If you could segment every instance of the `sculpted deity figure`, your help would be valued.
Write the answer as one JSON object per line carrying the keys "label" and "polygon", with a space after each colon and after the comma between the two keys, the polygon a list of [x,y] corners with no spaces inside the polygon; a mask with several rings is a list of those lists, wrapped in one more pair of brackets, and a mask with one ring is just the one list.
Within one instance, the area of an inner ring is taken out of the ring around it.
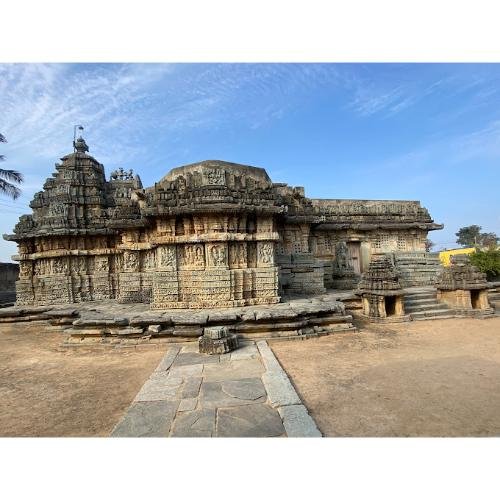
{"label": "sculpted deity figure", "polygon": [[272,262],[273,253],[272,250],[272,244],[270,243],[264,243],[260,245],[259,253],[259,257],[261,262],[265,264],[268,264]]}
{"label": "sculpted deity figure", "polygon": [[137,252],[125,252],[124,255],[124,266],[126,270],[131,271],[137,271],[139,266],[139,257]]}
{"label": "sculpted deity figure", "polygon": [[222,266],[225,264],[226,258],[226,253],[224,247],[220,245],[215,245],[211,247],[210,252],[211,257],[213,265],[216,266]]}
{"label": "sculpted deity figure", "polygon": [[159,259],[161,267],[175,269],[176,265],[176,259],[175,248],[171,247],[160,247],[160,255]]}

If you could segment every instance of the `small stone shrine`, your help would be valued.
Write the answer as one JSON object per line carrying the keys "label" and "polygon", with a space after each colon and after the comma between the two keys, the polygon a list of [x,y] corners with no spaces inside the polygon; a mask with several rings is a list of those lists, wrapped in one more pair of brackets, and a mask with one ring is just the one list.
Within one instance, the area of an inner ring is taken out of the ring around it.
{"label": "small stone shrine", "polygon": [[363,315],[372,321],[409,321],[409,316],[405,315],[404,306],[404,294],[390,256],[381,255],[372,260],[366,273],[363,274],[358,287],[357,293],[362,296],[363,310]]}
{"label": "small stone shrine", "polygon": [[450,265],[443,270],[439,277],[436,287],[438,289],[437,296],[438,300],[445,303],[457,313],[472,316],[477,315],[490,314],[494,312],[489,304],[488,297],[488,284],[486,278],[486,274],[479,271],[476,267],[471,264],[467,255],[455,255],[450,257]]}
{"label": "small stone shrine", "polygon": [[[21,217],[12,234],[3,237],[17,243],[20,273],[16,286],[17,306],[42,306],[114,299],[118,303],[147,303],[151,309],[206,309],[276,304],[289,297],[322,294],[329,288],[353,288],[367,269],[373,255],[383,253],[410,253],[413,265],[405,286],[412,286],[412,276],[428,276],[419,271],[419,255],[425,255],[425,242],[429,231],[442,228],[417,201],[318,199],[306,198],[304,188],[273,182],[264,169],[216,160],[209,160],[175,168],[152,186],[144,188],[140,178],[130,170],[117,169],[106,179],[104,166],[91,156],[85,140],[80,136],[74,143],[74,152],[63,157],[30,204],[33,213]],[[385,311],[399,311],[396,291],[384,289],[388,293],[370,296],[389,297]]]}
{"label": "small stone shrine", "polygon": [[208,327],[204,328],[204,334],[199,339],[199,352],[207,354],[224,354],[238,348],[238,340],[237,335],[228,333],[228,328],[224,326],[218,327]]}

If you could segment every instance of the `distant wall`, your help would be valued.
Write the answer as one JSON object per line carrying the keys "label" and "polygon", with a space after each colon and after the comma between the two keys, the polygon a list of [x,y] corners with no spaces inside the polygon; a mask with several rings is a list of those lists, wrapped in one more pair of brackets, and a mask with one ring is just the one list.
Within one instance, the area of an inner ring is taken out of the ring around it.
{"label": "distant wall", "polygon": [[461,249],[457,249],[447,250],[439,252],[439,257],[441,262],[443,266],[448,267],[450,264],[450,257],[454,255],[468,254],[475,253],[476,249],[474,248],[459,248]]}
{"label": "distant wall", "polygon": [[0,263],[0,303],[11,302],[15,302],[15,282],[17,281],[19,273],[19,265],[14,263]]}

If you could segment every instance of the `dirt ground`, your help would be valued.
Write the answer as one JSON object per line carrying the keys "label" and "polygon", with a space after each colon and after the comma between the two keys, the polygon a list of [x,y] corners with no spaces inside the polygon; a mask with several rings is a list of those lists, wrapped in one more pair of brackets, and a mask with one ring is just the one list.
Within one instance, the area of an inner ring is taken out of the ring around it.
{"label": "dirt ground", "polygon": [[50,332],[39,324],[0,325],[0,436],[107,436],[111,431],[150,374],[158,364],[167,348],[150,350],[111,349],[105,351],[86,348],[65,349],[60,347],[63,337],[61,333]]}
{"label": "dirt ground", "polygon": [[324,435],[332,436],[500,436],[500,317],[485,319],[454,319],[392,324],[388,326],[360,324],[361,330],[357,333],[349,333],[297,342],[274,342],[270,344]]}

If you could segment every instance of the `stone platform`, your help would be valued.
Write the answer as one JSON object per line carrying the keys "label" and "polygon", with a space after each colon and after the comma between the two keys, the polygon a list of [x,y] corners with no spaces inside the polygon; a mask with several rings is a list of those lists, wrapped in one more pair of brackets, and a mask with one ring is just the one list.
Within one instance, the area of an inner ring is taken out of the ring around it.
{"label": "stone platform", "polygon": [[198,354],[193,344],[171,347],[156,369],[144,385],[112,432],[112,437],[321,437],[321,433],[297,394],[286,374],[265,341],[247,343],[230,354],[216,355]]}
{"label": "stone platform", "polygon": [[77,346],[93,344],[114,346],[159,345],[164,343],[194,341],[202,335],[205,327],[226,326],[231,334],[235,334],[241,339],[299,339],[353,330],[352,316],[346,312],[345,306],[339,299],[352,298],[352,294],[331,292],[309,298],[294,298],[280,304],[219,309],[197,310],[176,310],[151,311],[147,304],[119,304],[112,300],[68,305],[33,307],[11,307],[0,310],[0,322],[44,321],[60,328],[65,337],[64,346]]}

